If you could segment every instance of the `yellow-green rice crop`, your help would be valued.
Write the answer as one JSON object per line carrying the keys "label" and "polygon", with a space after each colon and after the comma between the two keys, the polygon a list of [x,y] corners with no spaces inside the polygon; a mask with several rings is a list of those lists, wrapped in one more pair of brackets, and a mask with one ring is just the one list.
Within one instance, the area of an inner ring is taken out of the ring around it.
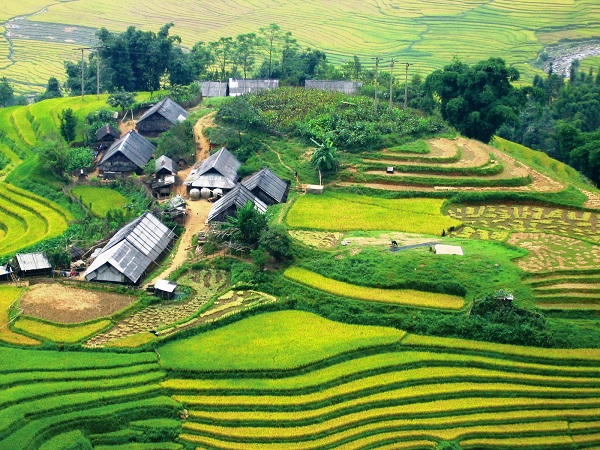
{"label": "yellow-green rice crop", "polygon": [[73,343],[81,341],[96,334],[107,327],[111,324],[111,320],[103,320],[87,324],[66,326],[57,324],[53,324],[27,318],[17,319],[14,325],[14,330],[19,330],[44,340],[60,343]]}
{"label": "yellow-green rice crop", "polygon": [[489,352],[518,356],[525,356],[548,359],[565,360],[585,360],[600,361],[600,349],[593,348],[585,349],[553,349],[530,347],[474,341],[465,339],[428,336],[424,336],[409,334],[402,341],[402,345],[413,346],[438,347],[446,349],[454,349],[471,350]]}
{"label": "yellow-green rice crop", "polygon": [[306,195],[298,198],[286,216],[287,224],[293,228],[338,231],[361,230],[384,230],[410,232],[437,235],[452,226],[459,226],[461,222],[450,217],[442,215],[440,211],[444,200],[419,198],[413,199],[384,199],[348,194],[328,192],[320,196]]}
{"label": "yellow-green rice crop", "polygon": [[331,321],[309,313],[298,311],[282,311],[258,315],[210,332],[166,344],[159,348],[162,363],[167,367],[175,369],[196,370],[289,369],[313,362],[355,349],[398,342],[404,336],[404,332],[391,328],[349,325]]}
{"label": "yellow-green rice crop", "polygon": [[127,202],[127,198],[113,189],[102,187],[97,187],[82,185],[73,188],[71,192],[75,197],[80,198],[82,202],[85,206],[90,208],[92,213],[99,217],[105,217],[107,212],[111,209],[118,209],[124,206]]}
{"label": "yellow-green rice crop", "polygon": [[21,287],[3,286],[0,289],[0,340],[11,344],[20,345],[38,345],[40,342],[29,337],[18,334],[12,331],[9,326],[10,316],[10,312],[9,307],[17,300],[21,297],[23,290]]}
{"label": "yellow-green rice crop", "polygon": [[460,310],[464,305],[464,299],[454,295],[434,293],[407,289],[389,289],[375,288],[360,286],[338,281],[321,275],[299,267],[290,267],[284,272],[284,276],[289,279],[319,290],[327,292],[335,295],[369,301],[392,303],[396,304],[432,308],[449,309]]}
{"label": "yellow-green rice crop", "polygon": [[467,449],[476,449],[492,447],[501,448],[551,448],[555,446],[559,448],[571,448],[573,444],[572,438],[569,435],[565,434],[563,435],[528,437],[487,438],[470,439],[461,441],[461,447]]}

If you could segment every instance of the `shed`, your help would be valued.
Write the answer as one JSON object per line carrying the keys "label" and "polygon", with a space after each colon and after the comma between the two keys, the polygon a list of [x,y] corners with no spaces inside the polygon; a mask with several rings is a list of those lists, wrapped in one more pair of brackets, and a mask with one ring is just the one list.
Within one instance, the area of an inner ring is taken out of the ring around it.
{"label": "shed", "polygon": [[223,97],[227,96],[227,83],[219,81],[200,81],[202,96],[205,97]]}
{"label": "shed", "polygon": [[96,257],[84,274],[86,281],[98,281],[133,284],[137,284],[150,265],[158,259],[168,249],[175,236],[173,232],[161,222],[151,213],[147,212],[126,225],[118,231]]}
{"label": "shed", "polygon": [[158,279],[154,285],[154,293],[158,296],[163,299],[170,299],[174,297],[177,284],[171,281],[163,279]]}
{"label": "shed", "polygon": [[16,254],[17,264],[20,272],[22,276],[35,275],[46,275],[51,271],[52,267],[44,253],[36,252],[37,253]]}
{"label": "shed", "polygon": [[168,176],[164,176],[158,179],[156,179],[150,184],[152,192],[155,197],[166,196],[171,195],[172,188],[175,184],[175,175],[170,175]]}
{"label": "shed", "polygon": [[210,211],[206,223],[224,221],[228,216],[235,215],[237,209],[246,205],[248,201],[253,203],[255,209],[264,214],[269,207],[242,184],[237,184],[233,189],[214,203]]}
{"label": "shed", "polygon": [[342,81],[320,80],[305,80],[305,88],[310,89],[315,89],[319,90],[335,92],[339,92],[347,94],[356,94],[358,90],[362,87],[362,82]]}
{"label": "shed", "polygon": [[136,127],[138,131],[146,133],[160,133],[166,131],[176,123],[184,121],[188,116],[188,112],[173,100],[166,96],[165,98],[146,111],[136,122]]}
{"label": "shed", "polygon": [[101,173],[108,172],[116,172],[125,173],[134,172],[141,174],[144,168],[150,160],[155,149],[154,145],[134,130],[132,130],[112,144],[98,164],[98,168]]}
{"label": "shed", "polygon": [[204,160],[198,168],[192,170],[184,183],[190,191],[193,188],[199,189],[204,188],[212,189],[219,188],[227,192],[235,187],[237,179],[237,172],[241,164],[233,154],[223,147],[221,149]]}
{"label": "shed", "polygon": [[386,170],[386,173],[389,174],[394,174],[394,167],[392,166],[388,166]]}
{"label": "shed", "polygon": [[463,256],[464,254],[461,246],[457,246],[441,244],[436,244],[433,246],[434,252],[435,254],[456,255],[458,255]]}
{"label": "shed", "polygon": [[178,194],[167,201],[165,205],[164,214],[167,214],[170,218],[174,218],[186,215],[186,203],[184,199]]}
{"label": "shed", "polygon": [[289,192],[290,183],[283,180],[270,170],[268,168],[264,168],[241,182],[243,185],[262,201],[268,205],[271,205],[277,203],[286,203]]}
{"label": "shed", "polygon": [[162,176],[173,175],[177,175],[177,164],[172,159],[165,155],[162,155],[155,160],[155,175],[159,177]]}
{"label": "shed", "polygon": [[324,186],[322,185],[309,185],[311,184],[307,185],[306,184],[305,191],[307,194],[319,194],[317,195],[323,194],[324,190]]}
{"label": "shed", "polygon": [[271,90],[279,87],[279,79],[236,79],[230,78],[228,85],[228,96],[237,96],[249,93],[254,93],[263,90]]}
{"label": "shed", "polygon": [[106,123],[96,131],[96,141],[99,143],[104,143],[103,147],[108,147],[115,141],[120,138],[121,134],[119,130],[111,125]]}

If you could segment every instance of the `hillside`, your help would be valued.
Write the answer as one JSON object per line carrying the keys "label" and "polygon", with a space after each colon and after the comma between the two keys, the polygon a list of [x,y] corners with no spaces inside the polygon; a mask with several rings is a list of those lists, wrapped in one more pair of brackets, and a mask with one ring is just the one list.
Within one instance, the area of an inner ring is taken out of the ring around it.
{"label": "hillside", "polygon": [[[203,103],[191,111],[191,121],[209,135],[198,140],[198,155],[208,154],[208,142],[227,146],[242,163],[239,173],[250,174],[265,166],[292,184],[287,202],[270,207],[258,243],[237,252],[233,235],[190,227],[192,219],[175,229],[184,236],[172,251],[186,256],[182,265],[169,255],[148,272],[139,287],[87,282],[80,279],[29,278],[0,284],[0,406],[0,448],[31,449],[97,448],[104,450],[223,448],[232,449],[335,448],[488,449],[593,448],[600,445],[600,291],[600,192],[571,168],[545,155],[496,137],[491,146],[460,136],[437,117],[410,110],[373,111],[371,99],[281,88],[271,94],[215,103]],[[122,184],[60,179],[43,165],[42,144],[58,139],[58,113],[70,106],[79,120],[77,140],[81,139],[85,114],[105,106],[106,97],[85,96],[47,100],[28,106],[2,109],[0,152],[7,158],[0,184],[0,257],[6,258],[36,241],[61,250],[75,239],[84,247],[104,238],[139,205],[155,207],[143,190],[123,190]],[[325,192],[321,195],[305,194],[305,187],[320,180],[311,158],[327,145],[309,139],[313,137],[338,144],[338,166],[323,169]],[[161,300],[145,288],[162,272],[179,285],[175,299]],[[199,199],[188,210],[197,214],[211,204]],[[444,254],[444,246],[460,247],[462,254]]]}
{"label": "hillside", "polygon": [[544,47],[565,40],[566,46],[560,52],[577,56],[568,41],[581,41],[593,51],[597,51],[598,26],[600,11],[594,0],[540,2],[534,1],[516,3],[506,0],[463,0],[450,3],[419,0],[397,3],[361,2],[358,8],[356,2],[338,2],[325,4],[317,1],[302,2],[301,6],[293,2],[230,2],[215,7],[207,2],[188,1],[159,3],[148,0],[124,3],[113,0],[82,0],[54,3],[37,0],[16,4],[7,0],[0,3],[6,33],[0,43],[0,52],[6,59],[0,66],[1,75],[20,85],[18,90],[41,90],[50,76],[63,77],[63,60],[76,60],[81,56],[77,48],[91,46],[95,30],[103,26],[112,31],[123,31],[131,25],[146,30],[158,30],[164,23],[174,22],[174,33],[182,37],[182,46],[190,48],[198,41],[216,41],[221,37],[253,32],[274,23],[293,34],[303,48],[310,47],[325,51],[331,60],[339,64],[358,54],[365,67],[373,68],[375,55],[385,59],[382,67],[389,67],[389,59],[414,64],[411,73],[424,76],[443,65],[455,55],[469,63],[488,57],[490,49],[519,69],[528,81],[541,69],[532,65]]}

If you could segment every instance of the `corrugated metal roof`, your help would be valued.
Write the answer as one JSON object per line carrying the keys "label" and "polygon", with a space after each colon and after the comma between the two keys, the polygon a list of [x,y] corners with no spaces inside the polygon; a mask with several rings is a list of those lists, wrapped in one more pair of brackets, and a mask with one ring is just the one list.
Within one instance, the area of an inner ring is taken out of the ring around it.
{"label": "corrugated metal roof", "polygon": [[199,177],[193,181],[190,185],[191,187],[200,188],[206,187],[212,189],[216,188],[227,189],[231,189],[236,185],[235,181],[230,180],[222,175],[214,174],[207,174]]}
{"label": "corrugated metal roof", "polygon": [[[223,147],[218,151],[210,156],[201,164],[199,168],[191,172],[184,184],[191,185],[199,178],[212,170],[217,172],[234,184],[237,178],[237,172],[241,164],[233,154]],[[218,188],[222,186],[214,186]]]}
{"label": "corrugated metal roof", "polygon": [[457,255],[463,256],[463,251],[461,246],[457,246],[440,244],[435,244],[434,247],[434,253],[438,254]]}
{"label": "corrugated metal roof", "polygon": [[160,279],[155,282],[154,287],[155,290],[159,290],[164,292],[168,292],[170,293],[174,292],[177,286],[178,285],[174,282],[168,280]]}
{"label": "corrugated metal roof", "polygon": [[34,270],[39,270],[48,269],[52,267],[50,263],[44,254],[45,253],[38,252],[36,253],[20,254],[16,254],[16,256],[19,268],[23,271]]}
{"label": "corrugated metal roof", "polygon": [[227,94],[227,83],[219,81],[204,81],[200,83],[201,85],[202,97],[225,97]]}
{"label": "corrugated metal roof", "polygon": [[97,130],[96,135],[96,140],[99,141],[103,139],[105,137],[109,135],[114,137],[115,139],[119,139],[120,135],[120,131],[111,125],[107,123],[108,124],[105,124]]}
{"label": "corrugated metal roof", "polygon": [[175,235],[151,213],[147,212],[122,228],[115,234],[83,275],[89,280],[94,278],[93,272],[105,264],[110,264],[126,276],[131,282],[136,283],[150,264],[159,257],[161,253],[165,250]]}
{"label": "corrugated metal roof", "polygon": [[155,173],[161,170],[162,169],[166,169],[173,174],[177,174],[177,165],[172,159],[165,155],[163,155],[156,159],[155,164]]}
{"label": "corrugated metal roof", "polygon": [[145,112],[137,121],[138,124],[154,114],[157,113],[173,124],[185,120],[188,116],[188,112],[178,104],[168,97],[165,98]]}
{"label": "corrugated metal roof", "polygon": [[314,89],[335,92],[340,92],[348,94],[355,94],[360,87],[362,87],[362,82],[342,81],[320,80],[305,80],[305,88],[310,89]]}
{"label": "corrugated metal roof", "polygon": [[236,209],[245,206],[248,201],[253,202],[255,209],[264,214],[266,211],[268,206],[257,197],[249,190],[241,184],[237,184],[232,190],[214,203],[208,215],[207,222],[211,222],[218,216],[232,206],[235,205]]}
{"label": "corrugated metal roof", "polygon": [[279,203],[285,202],[287,199],[289,184],[281,179],[274,173],[267,168],[264,168],[242,182],[242,184],[251,191],[254,191],[256,187],[261,190],[275,201]]}
{"label": "corrugated metal roof", "polygon": [[99,164],[100,165],[107,161],[119,152],[122,154],[134,164],[143,169],[151,158],[155,149],[154,145],[134,130],[132,130],[112,144],[103,157]]}
{"label": "corrugated metal roof", "polygon": [[166,202],[166,209],[172,209],[180,207],[187,205],[186,204],[185,200],[180,196],[182,195],[177,194],[177,195],[173,197]]}
{"label": "corrugated metal roof", "polygon": [[279,79],[229,79],[229,96],[236,96],[259,91],[275,89],[279,87]]}

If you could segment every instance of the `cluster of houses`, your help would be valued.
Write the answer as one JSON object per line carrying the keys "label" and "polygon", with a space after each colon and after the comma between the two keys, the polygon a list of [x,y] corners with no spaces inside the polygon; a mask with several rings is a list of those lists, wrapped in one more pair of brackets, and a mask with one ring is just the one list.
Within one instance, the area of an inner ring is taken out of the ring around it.
{"label": "cluster of houses", "polygon": [[[254,93],[259,91],[275,89],[279,87],[279,80],[275,79],[235,79],[231,78],[227,81],[206,81],[200,82],[202,95],[204,97],[218,97],[237,96],[249,93]],[[307,89],[315,89],[336,92],[341,92],[347,94],[355,94],[362,86],[362,82],[319,80],[306,80],[304,87]]]}

